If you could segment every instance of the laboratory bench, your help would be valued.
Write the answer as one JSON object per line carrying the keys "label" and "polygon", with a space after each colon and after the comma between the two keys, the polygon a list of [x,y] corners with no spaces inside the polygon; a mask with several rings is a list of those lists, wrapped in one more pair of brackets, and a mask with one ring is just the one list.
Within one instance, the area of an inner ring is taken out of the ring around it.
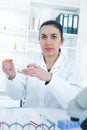
{"label": "laboratory bench", "polygon": [[[58,127],[58,121],[65,120],[70,120],[70,117],[67,115],[66,110],[62,110],[53,108],[23,108],[15,107],[11,107],[9,108],[0,108],[0,124],[1,122],[0,126],[1,130],[3,129],[4,130],[60,130],[62,129]],[[81,128],[79,127],[75,128],[73,129],[75,130],[81,130]]]}

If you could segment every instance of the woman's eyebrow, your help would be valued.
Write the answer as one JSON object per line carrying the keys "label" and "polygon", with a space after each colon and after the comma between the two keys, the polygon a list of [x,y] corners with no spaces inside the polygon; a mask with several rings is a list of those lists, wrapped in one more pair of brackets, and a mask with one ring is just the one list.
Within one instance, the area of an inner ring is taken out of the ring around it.
{"label": "woman's eyebrow", "polygon": [[[49,34],[52,35],[60,35],[57,33],[51,33],[53,34]],[[41,33],[43,34],[39,34],[42,35],[48,35],[44,33]]]}
{"label": "woman's eyebrow", "polygon": [[47,35],[43,33],[42,33],[39,35]]}
{"label": "woman's eyebrow", "polygon": [[52,33],[51,35],[57,35],[58,36],[60,34],[56,33]]}

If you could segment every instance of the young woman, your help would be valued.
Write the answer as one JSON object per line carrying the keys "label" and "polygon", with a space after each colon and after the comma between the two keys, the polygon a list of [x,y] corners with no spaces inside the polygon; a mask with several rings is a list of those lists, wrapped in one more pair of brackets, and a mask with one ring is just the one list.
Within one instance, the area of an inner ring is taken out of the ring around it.
{"label": "young woman", "polygon": [[77,66],[69,59],[63,55],[60,49],[60,47],[63,43],[64,39],[63,38],[63,34],[61,25],[55,21],[51,20],[50,20],[43,23],[40,28],[39,34],[39,38],[40,44],[42,51],[42,55],[36,59],[31,62],[31,64],[29,60],[27,66],[19,73],[18,74],[15,70],[15,67],[13,62],[9,62],[9,59],[5,59],[2,63],[2,68],[4,72],[8,75],[6,79],[6,90],[8,95],[12,98],[16,100],[19,99],[25,99],[24,107],[39,107],[58,108],[67,108],[68,102],[75,97],[78,92],[80,91],[82,86],[81,81],[80,73]]}

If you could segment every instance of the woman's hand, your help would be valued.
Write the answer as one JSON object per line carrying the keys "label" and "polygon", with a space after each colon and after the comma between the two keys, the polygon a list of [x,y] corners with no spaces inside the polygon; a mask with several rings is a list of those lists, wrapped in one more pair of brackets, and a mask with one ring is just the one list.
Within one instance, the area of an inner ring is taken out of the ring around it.
{"label": "woman's hand", "polygon": [[8,75],[10,80],[14,79],[16,74],[15,68],[13,63],[12,59],[4,59],[6,60],[2,61],[2,70]]}
{"label": "woman's hand", "polygon": [[46,71],[36,64],[32,63],[32,64],[27,65],[26,69],[24,69],[20,72],[26,75],[30,75],[30,76],[39,78],[41,80],[46,81],[50,81],[52,77],[52,74]]}

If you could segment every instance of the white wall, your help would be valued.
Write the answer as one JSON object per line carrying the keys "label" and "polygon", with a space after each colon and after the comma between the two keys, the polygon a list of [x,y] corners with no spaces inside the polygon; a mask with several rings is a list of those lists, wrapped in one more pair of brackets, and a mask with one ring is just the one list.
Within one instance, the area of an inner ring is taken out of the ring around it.
{"label": "white wall", "polygon": [[87,9],[87,0],[81,0],[81,4],[80,17],[79,26],[80,24],[79,29],[79,35],[78,42],[77,55],[77,59],[80,67],[82,71],[84,80],[87,80],[87,13],[86,15]]}

